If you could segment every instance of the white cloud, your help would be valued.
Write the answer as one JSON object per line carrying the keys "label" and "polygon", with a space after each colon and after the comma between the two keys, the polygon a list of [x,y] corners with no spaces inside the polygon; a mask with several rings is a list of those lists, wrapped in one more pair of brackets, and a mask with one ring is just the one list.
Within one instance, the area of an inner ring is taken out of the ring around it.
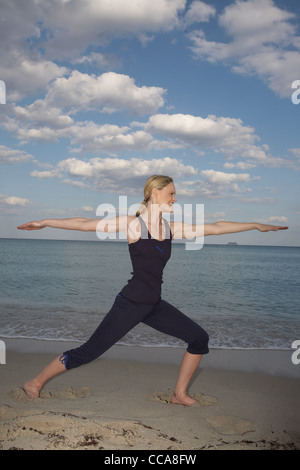
{"label": "white cloud", "polygon": [[[66,75],[69,71],[68,67],[57,65],[57,61],[67,58],[72,64],[72,59],[78,60],[78,56],[85,53],[88,47],[92,45],[99,46],[105,45],[114,38],[122,37],[126,35],[144,38],[149,34],[162,31],[169,31],[175,28],[179,22],[178,15],[184,9],[186,0],[161,0],[157,3],[150,0],[127,0],[102,1],[96,0],[73,0],[69,2],[64,0],[51,0],[46,2],[33,0],[28,0],[24,3],[19,0],[1,0],[1,12],[0,49],[1,56],[0,76],[7,84],[7,102],[16,102],[29,94],[34,94],[44,89],[53,79]],[[81,58],[87,63],[92,61],[102,67],[106,67],[113,62],[113,57],[93,52]],[[118,60],[113,63],[118,67]]]}
{"label": "white cloud", "polygon": [[148,122],[145,126],[146,130],[159,133],[165,136],[181,140],[187,143],[196,144],[204,147],[211,148],[225,147],[229,148],[241,141],[252,144],[256,137],[252,128],[243,126],[241,119],[219,117],[212,115],[205,118],[198,116],[179,114],[158,114],[150,117]]}
{"label": "white cloud", "polygon": [[209,5],[208,4],[201,1],[196,0],[191,3],[187,12],[184,17],[183,22],[183,26],[186,27],[192,24],[199,22],[205,22],[209,21],[210,17],[215,16],[216,10],[213,6]]}
{"label": "white cloud", "polygon": [[20,206],[24,206],[30,203],[28,199],[12,196],[5,196],[2,201],[8,205],[9,205],[16,206],[14,205]]}
{"label": "white cloud", "polygon": [[[57,142],[63,138],[69,138],[72,145],[77,146],[76,152],[82,151],[113,156],[124,150],[141,151],[173,149],[191,147],[200,155],[205,155],[204,151],[211,150],[228,158],[244,159],[244,161],[225,163],[225,167],[230,168],[248,169],[258,164],[270,167],[278,167],[288,162],[271,154],[267,145],[258,145],[259,139],[252,127],[246,125],[239,119],[212,115],[205,117],[183,114],[153,114],[146,123],[134,121],[129,126],[120,126],[113,124],[107,124],[99,125],[92,121],[77,122],[70,116],[77,111],[70,106],[95,106],[95,102],[101,103],[101,95],[93,103],[91,91],[76,104],[75,87],[53,85],[44,100],[37,100],[27,107],[15,106],[10,107],[10,117],[3,118],[3,127],[14,134],[23,144],[30,141],[49,142]],[[140,96],[138,92],[136,97],[145,112],[148,105],[143,99],[144,90]],[[55,100],[62,106],[69,106],[65,111],[54,105]],[[155,90],[156,96],[159,99],[161,89]],[[89,75],[79,74],[85,76],[88,84],[90,79]],[[128,104],[120,99],[119,106]],[[134,130],[133,127],[142,127],[144,130]],[[136,88],[133,84],[133,94]],[[58,86],[59,92],[55,91]]]}
{"label": "white cloud", "polygon": [[204,199],[212,199],[235,198],[245,200],[245,194],[251,192],[251,188],[248,186],[252,179],[248,173],[234,174],[236,173],[228,173],[217,171],[211,169],[209,170],[202,170],[200,173],[200,179],[181,182],[177,191],[178,194],[190,197],[200,197]]}
{"label": "white cloud", "polygon": [[84,212],[91,212],[95,213],[96,211],[93,207],[89,206],[83,206],[82,209]]}
{"label": "white cloud", "polygon": [[42,2],[43,29],[50,32],[50,37],[47,42],[41,41],[48,57],[63,58],[78,55],[78,51],[84,52],[88,45],[103,45],[114,38],[129,35],[140,36],[145,41],[145,35],[161,31],[170,31],[179,24],[178,13],[184,9],[186,0],[162,0],[154,2],[150,0],[126,0],[103,1],[95,0],[75,0],[68,2],[61,0],[54,0],[50,2]]}
{"label": "white cloud", "polygon": [[59,176],[59,172],[56,170],[51,170],[39,171],[35,170],[30,173],[31,176],[40,179],[44,179],[57,177]]}
{"label": "white cloud", "polygon": [[109,124],[100,125],[90,121],[75,121],[74,115],[80,110],[97,110],[110,113],[116,111],[123,110],[133,114],[142,114],[154,112],[164,104],[163,94],[165,89],[158,87],[137,86],[131,77],[113,72],[105,73],[99,76],[84,74],[75,71],[67,78],[59,78],[51,83],[44,99],[39,99],[24,107],[11,105],[6,107],[6,115],[2,115],[2,126],[17,137],[23,144],[30,141],[47,142],[57,142],[63,138],[69,138],[73,145],[80,145],[82,150],[92,152],[113,154],[117,151],[129,149],[138,150],[148,149],[153,147],[162,148],[165,143],[154,141],[150,134],[141,130],[133,131],[127,126],[120,126]]}
{"label": "white cloud", "polygon": [[219,25],[225,29],[226,36],[232,36],[232,41],[227,43],[217,42],[206,39],[204,32],[200,30],[191,32],[190,37],[193,44],[192,49],[196,57],[214,63],[220,62],[230,66],[234,72],[247,75],[254,75],[265,82],[275,93],[282,97],[291,97],[291,82],[300,75],[300,37],[296,35],[296,27],[291,21],[295,18],[294,14],[277,7],[272,0],[251,0],[243,1],[237,0],[232,4],[226,6],[223,12],[218,18]]}
{"label": "white cloud", "polygon": [[300,158],[300,148],[290,148],[292,149],[288,149],[289,153],[294,157],[296,158]]}
{"label": "white cloud", "polygon": [[0,75],[1,79],[5,81],[6,84],[7,102],[15,102],[23,98],[27,95],[39,92],[45,89],[49,82],[54,79],[67,73],[67,68],[63,66],[57,66],[54,62],[37,57],[30,58],[27,53],[26,53],[11,49],[9,46],[6,50],[1,50]]}
{"label": "white cloud", "polygon": [[223,164],[223,167],[226,169],[230,169],[237,168],[243,170],[251,169],[252,168],[256,167],[256,165],[252,163],[243,162],[241,161],[242,162],[232,163],[227,162]]}
{"label": "white cloud", "polygon": [[292,169],[295,171],[300,171],[300,148],[289,148],[291,149],[287,149],[287,153],[286,162],[287,167]]}
{"label": "white cloud", "polygon": [[60,108],[53,106],[48,106],[47,100],[42,100],[40,99],[25,107],[17,106],[12,107],[12,113],[19,123],[24,123],[28,122],[37,123],[39,127],[47,126],[52,128],[50,129],[62,129],[71,126],[74,122],[74,121],[69,114],[63,114]]}
{"label": "white cloud", "polygon": [[62,180],[63,183],[72,185],[73,186],[81,188],[89,188],[89,185],[80,181],[75,181],[71,179],[67,178]]}
{"label": "white cloud", "polygon": [[[25,142],[32,140],[44,142],[58,141],[60,138],[69,137],[76,143],[81,140],[92,148],[96,145],[101,148],[122,148],[122,141],[128,149],[134,147],[135,143],[143,145],[151,140],[151,136],[141,131],[128,134],[129,128],[124,126],[121,128],[115,125],[107,125],[99,126],[90,121],[80,122],[75,122],[72,116],[81,110],[97,110],[103,112],[110,113],[122,110],[134,114],[146,114],[156,112],[164,103],[163,97],[165,90],[160,87],[137,86],[132,78],[126,75],[109,72],[98,76],[85,74],[75,71],[67,78],[63,77],[58,78],[49,85],[47,93],[44,99],[39,99],[24,107],[11,105],[6,107],[6,115],[2,115],[2,126],[7,130],[15,134],[20,141]],[[89,139],[93,136],[95,141]]]}
{"label": "white cloud", "polygon": [[33,160],[33,156],[24,151],[20,150],[17,150],[0,145],[0,164],[8,164],[12,165],[24,163]]}
{"label": "white cloud", "polygon": [[4,194],[0,194],[0,211],[6,214],[17,214],[21,208],[22,208],[31,204],[29,200],[28,199],[14,196],[9,196]]}
{"label": "white cloud", "polygon": [[257,46],[262,43],[278,43],[284,41],[288,42],[295,29],[292,24],[288,23],[288,20],[293,19],[295,15],[285,10],[280,9],[274,4],[273,0],[249,0],[245,1],[238,0],[227,6],[219,18],[219,24],[234,36],[238,36],[244,39],[242,47],[249,49]]}
{"label": "white cloud", "polygon": [[[57,142],[63,138],[69,138],[72,145],[80,145],[76,149],[70,150],[70,153],[78,153],[84,151],[99,154],[106,154],[114,157],[119,152],[130,150],[137,151],[145,151],[152,148],[159,149],[177,147],[167,142],[153,139],[152,135],[142,130],[133,131],[127,126],[120,126],[112,124],[99,125],[92,121],[80,122],[73,122],[70,118],[68,126],[68,115],[59,115],[56,123],[52,128],[51,121],[55,119],[56,111],[53,107],[53,115],[51,115],[52,109],[48,108],[48,116],[44,114],[40,127],[30,127],[41,123],[16,121],[18,120],[7,120],[2,126],[14,133],[21,142],[23,144],[33,141],[40,142]],[[56,127],[65,120],[66,127]],[[47,118],[49,122],[46,122]]]}
{"label": "white cloud", "polygon": [[5,194],[0,194],[0,212],[1,214],[10,216],[13,215],[19,215],[23,213],[26,206],[30,206],[32,204],[28,199],[15,196],[9,196]]}
{"label": "white cloud", "polygon": [[118,127],[120,126],[105,124],[107,125],[100,126],[92,122],[91,122],[78,126],[74,126],[71,130],[72,134],[71,143],[74,145],[80,145],[81,149],[88,152],[96,153],[114,155],[118,152],[129,150],[148,150],[154,142],[150,134],[142,131],[131,132],[127,126]]}
{"label": "white cloud", "polygon": [[272,216],[269,218],[269,222],[274,223],[274,222],[279,223],[288,223],[288,218],[285,216]]}
{"label": "white cloud", "polygon": [[195,176],[198,172],[192,165],[186,165],[175,159],[166,157],[160,159],[144,160],[133,158],[129,160],[114,158],[94,158],[87,160],[83,160],[75,158],[70,158],[63,160],[58,163],[56,168],[51,171],[35,171],[30,174],[37,178],[50,178],[55,177],[64,178],[63,181],[72,184],[84,185],[88,184],[95,189],[102,191],[106,190],[119,193],[119,192],[126,191],[131,194],[135,194],[135,181],[139,184],[143,185],[146,178],[153,174],[169,174],[175,178],[185,176]]}
{"label": "white cloud", "polygon": [[126,75],[113,72],[108,72],[98,76],[84,74],[74,70],[68,78],[62,77],[54,81],[49,88],[46,98],[46,101],[49,106],[58,106],[61,108],[70,108],[76,111],[78,110],[95,109],[108,113],[112,113],[124,109],[135,114],[144,114],[156,112],[164,103],[163,96],[165,90],[160,87],[150,87],[144,86],[138,87],[135,83],[134,79]]}
{"label": "white cloud", "polygon": [[240,182],[249,182],[250,180],[250,175],[248,174],[244,174],[226,173],[218,171],[212,170],[202,170],[200,175],[204,176],[205,180],[210,184],[221,186],[230,186],[235,183]]}
{"label": "white cloud", "polygon": [[93,65],[101,69],[110,70],[122,67],[121,66],[121,60],[117,58],[114,54],[107,54],[91,52],[90,54],[79,57],[72,60],[71,63],[76,65],[78,64],[83,65],[81,64],[88,65]]}
{"label": "white cloud", "polygon": [[40,37],[40,28],[37,23],[41,18],[40,3],[33,0],[27,0],[25,3],[18,0],[2,0],[0,8],[1,14],[0,43],[0,52],[1,56],[0,69],[0,77],[7,83],[7,102],[12,101],[16,101],[31,93],[44,89],[47,84],[54,78],[66,72],[67,68],[56,65],[52,60],[41,57],[41,52],[31,49],[32,43]]}
{"label": "white cloud", "polygon": [[13,106],[13,112],[16,117],[21,120],[29,120],[40,123],[39,125],[47,124],[57,127],[65,127],[71,125],[74,120],[68,115],[63,115],[62,110],[67,108],[72,115],[80,110],[97,110],[108,113],[123,110],[136,114],[146,114],[156,112],[164,103],[163,96],[166,90],[160,87],[150,87],[144,86],[138,87],[135,83],[134,79],[126,75],[113,72],[108,72],[98,76],[85,74],[81,73],[77,71],[73,71],[69,77],[60,77],[55,80],[49,85],[47,93],[44,99],[40,99],[25,107],[17,106]]}
{"label": "white cloud", "polygon": [[268,146],[264,145],[257,145],[259,138],[252,127],[244,125],[241,119],[211,115],[204,118],[200,116],[177,114],[157,114],[150,117],[147,123],[142,123],[134,122],[133,125],[144,127],[147,132],[161,135],[170,140],[171,142],[200,149],[212,149],[218,153],[223,153],[228,157],[234,157],[243,158],[249,160],[248,164],[255,163],[267,166],[279,166],[285,162],[282,159],[271,156],[268,152]]}

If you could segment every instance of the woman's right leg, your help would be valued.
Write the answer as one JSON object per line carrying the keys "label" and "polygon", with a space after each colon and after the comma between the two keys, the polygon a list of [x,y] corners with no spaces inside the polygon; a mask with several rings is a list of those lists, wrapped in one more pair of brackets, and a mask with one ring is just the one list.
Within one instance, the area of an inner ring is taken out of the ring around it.
{"label": "woman's right leg", "polygon": [[25,391],[30,398],[38,398],[40,391],[47,381],[65,371],[70,369],[75,368],[92,361],[101,355],[118,341],[129,331],[142,320],[147,313],[152,307],[148,305],[132,303],[122,296],[118,295],[111,309],[100,324],[88,341],[79,347],[65,352],[56,358],[48,365],[33,379],[25,383],[23,387]]}

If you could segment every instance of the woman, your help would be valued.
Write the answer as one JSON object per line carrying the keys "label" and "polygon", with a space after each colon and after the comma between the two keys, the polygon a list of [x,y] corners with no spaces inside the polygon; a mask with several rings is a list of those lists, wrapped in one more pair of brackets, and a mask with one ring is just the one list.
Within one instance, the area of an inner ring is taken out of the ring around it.
{"label": "woman", "polygon": [[202,236],[241,232],[256,229],[263,232],[288,228],[256,223],[241,223],[223,222],[201,225],[195,225],[178,222],[168,223],[162,217],[163,212],[172,212],[172,207],[175,201],[175,187],[172,178],[160,175],[152,175],[146,182],[144,189],[144,200],[135,216],[121,216],[110,219],[95,220],[86,218],[52,219],[30,222],[17,227],[22,230],[36,230],[48,227],[72,230],[106,232],[126,232],[133,269],[133,277],[117,296],[111,309],[88,341],[78,348],[68,351],[57,357],[34,378],[24,384],[24,390],[30,398],[37,398],[44,384],[53,377],[65,371],[89,362],[97,358],[118,341],[140,321],[164,333],[180,338],[189,345],[184,354],[171,402],[191,407],[197,401],[187,394],[188,385],[204,354],[208,353],[208,335],[201,327],[173,306],[160,298],[163,269],[171,254],[171,241],[175,238],[190,238]]}

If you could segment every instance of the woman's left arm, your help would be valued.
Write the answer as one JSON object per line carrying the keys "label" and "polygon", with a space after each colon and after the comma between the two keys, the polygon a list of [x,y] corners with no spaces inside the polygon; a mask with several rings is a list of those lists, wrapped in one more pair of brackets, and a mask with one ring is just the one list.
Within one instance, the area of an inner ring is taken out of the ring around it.
{"label": "woman's left arm", "polygon": [[220,221],[212,224],[204,224],[204,235],[217,235],[242,232],[253,230],[257,230],[263,232],[284,230],[289,228],[286,226],[280,226],[264,224],[258,223],[256,222],[250,223],[230,222],[224,221]]}
{"label": "woman's left arm", "polygon": [[220,221],[215,223],[209,224],[198,224],[200,225],[174,222],[173,228],[174,238],[185,238],[190,239],[204,236],[213,235],[218,235],[248,231],[253,230],[258,230],[262,232],[275,231],[288,229],[288,226],[279,226],[257,223],[258,222],[248,223],[232,222],[224,221]]}

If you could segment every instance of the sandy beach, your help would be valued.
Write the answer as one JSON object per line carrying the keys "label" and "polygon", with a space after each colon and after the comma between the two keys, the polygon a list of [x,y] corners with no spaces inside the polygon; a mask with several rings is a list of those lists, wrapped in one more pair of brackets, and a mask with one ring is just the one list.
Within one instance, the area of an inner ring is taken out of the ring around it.
{"label": "sandy beach", "polygon": [[171,404],[169,400],[175,383],[181,358],[184,350],[172,348],[137,348],[117,345],[96,361],[80,368],[65,373],[48,382],[38,399],[30,400],[22,389],[23,382],[32,377],[60,352],[69,348],[73,344],[48,341],[6,339],[6,364],[0,364],[0,450],[103,450],[122,451],[151,450],[178,451],[260,449],[292,450],[300,448],[300,418],[299,403],[300,381],[300,365],[294,365],[291,360],[292,351],[246,350],[213,350],[204,358],[188,392],[199,399],[199,404],[190,408]]}

